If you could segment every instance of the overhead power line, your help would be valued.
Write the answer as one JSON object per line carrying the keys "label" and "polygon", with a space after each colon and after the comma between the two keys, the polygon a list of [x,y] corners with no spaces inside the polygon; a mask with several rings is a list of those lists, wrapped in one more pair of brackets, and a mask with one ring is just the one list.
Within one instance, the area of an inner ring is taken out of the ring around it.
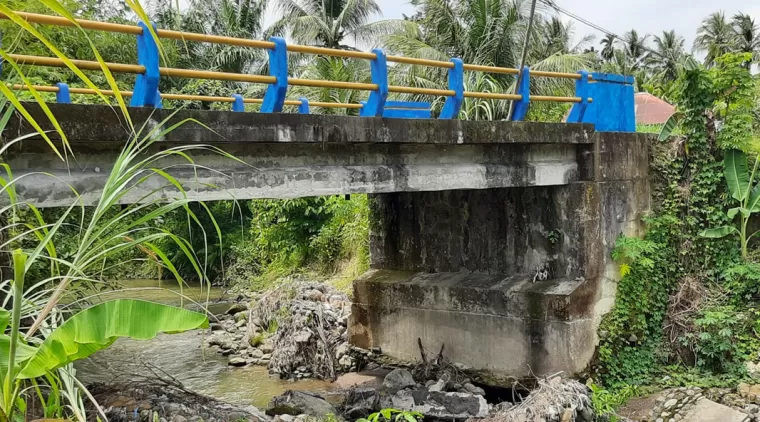
{"label": "overhead power line", "polygon": [[[538,0],[542,3],[558,12],[599,31],[614,38],[624,42],[629,42],[630,40],[598,25],[558,5],[555,0]],[[663,58],[667,58],[660,53],[642,44],[642,49],[648,52]]]}

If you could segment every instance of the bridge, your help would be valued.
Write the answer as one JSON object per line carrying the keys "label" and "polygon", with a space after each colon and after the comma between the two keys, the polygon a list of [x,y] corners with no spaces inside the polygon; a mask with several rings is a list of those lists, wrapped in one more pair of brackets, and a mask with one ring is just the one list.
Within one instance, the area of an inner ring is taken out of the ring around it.
{"label": "bridge", "polygon": [[[185,183],[188,196],[197,200],[280,198],[335,194],[368,193],[371,199],[371,270],[354,282],[353,311],[349,329],[350,340],[360,347],[380,347],[386,355],[403,361],[419,358],[418,339],[433,349],[444,343],[447,357],[477,371],[485,382],[563,370],[570,374],[583,370],[593,357],[599,318],[612,307],[617,271],[609,253],[618,235],[639,233],[639,215],[649,209],[648,156],[649,137],[634,133],[632,78],[595,73],[559,74],[465,64],[457,59],[445,62],[390,56],[377,49],[370,53],[286,44],[284,40],[256,41],[162,30],[144,23],[134,26],[19,13],[6,19],[136,34],[140,62],[134,65],[9,55],[11,63],[129,72],[137,75],[133,91],[23,84],[5,88],[56,93],[57,104],[47,104],[68,138],[76,159],[64,164],[39,136],[8,147],[3,160],[20,179],[16,189],[20,198],[42,207],[71,205],[71,185],[79,192],[84,203],[94,203],[130,130],[110,105],[71,104],[71,94],[131,97],[130,117],[136,126],[168,125],[193,118],[208,127],[188,123],[162,136],[155,149],[191,144],[211,144],[239,158],[238,162],[210,152],[193,154],[197,163],[208,170],[182,170],[169,158],[160,164]],[[161,38],[230,43],[269,50],[269,75],[244,75],[159,67],[156,41]],[[372,84],[292,79],[287,70],[287,52],[319,54],[371,61]],[[157,92],[160,76],[207,78],[269,84],[264,98],[182,96]],[[401,87],[387,84],[387,62],[448,68],[448,89]],[[318,103],[287,97],[288,86],[302,85],[367,90],[367,101],[358,104]],[[511,121],[458,121],[463,98],[488,98],[516,102]],[[463,71],[493,72],[513,75],[519,80],[516,94],[464,91]],[[12,117],[4,134],[6,140],[33,132],[30,116],[56,140],[56,131],[40,104],[23,103],[27,116]],[[524,122],[531,101],[562,101],[574,104],[565,124]],[[557,77],[575,80],[575,97],[543,97],[530,94],[531,77]],[[163,110],[161,101],[166,98],[229,102],[231,111]],[[447,98],[439,111],[426,103],[388,100],[390,93],[421,94]],[[338,107],[358,109],[359,116],[313,115],[310,107]],[[150,179],[122,201],[132,203],[158,186]],[[258,112],[247,112],[245,104],[261,104]],[[284,113],[288,104],[297,108],[298,113]],[[172,191],[162,191],[170,201]]]}

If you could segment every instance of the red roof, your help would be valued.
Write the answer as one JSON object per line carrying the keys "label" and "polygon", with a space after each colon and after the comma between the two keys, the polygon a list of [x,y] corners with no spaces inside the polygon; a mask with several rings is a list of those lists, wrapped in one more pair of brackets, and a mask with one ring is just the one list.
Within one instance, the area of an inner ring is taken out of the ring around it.
{"label": "red roof", "polygon": [[651,94],[645,92],[635,93],[635,105],[636,123],[645,125],[658,124],[664,124],[671,115],[675,113],[675,107]]}

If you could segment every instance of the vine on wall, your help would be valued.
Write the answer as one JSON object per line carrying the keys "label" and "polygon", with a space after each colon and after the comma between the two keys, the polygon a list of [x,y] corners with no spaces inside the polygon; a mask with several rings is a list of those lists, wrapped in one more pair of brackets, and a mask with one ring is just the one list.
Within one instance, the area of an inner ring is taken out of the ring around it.
{"label": "vine on wall", "polygon": [[678,105],[682,137],[671,137],[653,146],[652,168],[654,209],[646,221],[649,230],[643,239],[623,237],[618,240],[613,256],[621,265],[621,276],[615,306],[601,324],[597,371],[606,385],[614,387],[626,384],[649,384],[662,381],[679,383],[695,372],[715,375],[698,379],[719,383],[728,378],[741,376],[744,361],[760,350],[751,328],[759,322],[754,297],[760,297],[760,289],[748,287],[760,285],[760,265],[741,261],[736,238],[710,239],[698,234],[708,228],[732,224],[726,212],[729,199],[723,172],[723,150],[731,148],[754,154],[758,151],[753,136],[753,109],[758,99],[757,83],[745,65],[749,57],[743,54],[730,54],[718,59],[715,67],[688,66],[682,70],[678,83]]}

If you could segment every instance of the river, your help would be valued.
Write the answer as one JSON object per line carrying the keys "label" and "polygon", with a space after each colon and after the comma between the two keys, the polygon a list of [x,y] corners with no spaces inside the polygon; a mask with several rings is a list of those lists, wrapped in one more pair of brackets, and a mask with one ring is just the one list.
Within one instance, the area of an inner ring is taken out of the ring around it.
{"label": "river", "polygon": [[[191,390],[233,404],[242,406],[251,405],[264,409],[271,398],[289,389],[327,393],[335,388],[332,383],[311,379],[294,382],[269,376],[267,369],[262,366],[232,368],[227,365],[227,358],[204,346],[205,329],[183,333],[170,335],[163,334],[149,341],[139,341],[128,339],[120,339],[109,348],[77,363],[76,367],[81,380],[85,382],[108,382],[149,381],[157,376],[175,379]],[[135,298],[191,308],[198,308],[192,302],[207,303],[211,313],[222,313],[228,306],[229,295],[222,289],[214,287],[210,289],[193,286],[183,288],[182,293],[186,298],[178,295],[179,289],[175,282],[152,280],[132,280],[121,282],[125,289],[100,296],[105,300],[116,298]]]}

